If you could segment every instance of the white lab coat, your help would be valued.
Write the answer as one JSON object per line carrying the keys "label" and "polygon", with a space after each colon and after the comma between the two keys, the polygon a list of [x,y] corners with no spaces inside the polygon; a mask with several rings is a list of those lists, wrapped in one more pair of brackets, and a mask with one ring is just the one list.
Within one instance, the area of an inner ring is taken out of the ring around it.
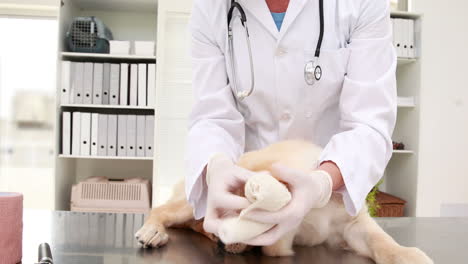
{"label": "white lab coat", "polygon": [[[186,157],[188,173],[186,180],[186,192],[188,200],[194,208],[196,218],[203,217],[206,209],[207,188],[202,171],[214,153],[225,153],[235,160],[246,151],[255,150],[281,140],[298,138],[312,141],[324,148],[320,161],[333,161],[340,168],[345,184],[341,191],[346,209],[351,215],[355,215],[363,206],[367,194],[382,176],[392,153],[391,136],[396,122],[396,56],[392,43],[389,0],[324,0],[325,29],[319,63],[323,71],[322,79],[311,87],[304,82],[304,64],[313,57],[319,33],[319,0],[291,0],[279,33],[264,0],[238,0],[246,12],[254,63],[255,92],[237,105],[232,93],[230,84],[232,80],[227,37],[227,16],[230,0],[195,0],[190,23],[191,41],[191,54],[193,62],[193,88],[195,101],[190,118],[188,146]],[[237,22],[234,28],[234,43],[240,89],[247,90],[251,81],[247,49],[242,27]]]}

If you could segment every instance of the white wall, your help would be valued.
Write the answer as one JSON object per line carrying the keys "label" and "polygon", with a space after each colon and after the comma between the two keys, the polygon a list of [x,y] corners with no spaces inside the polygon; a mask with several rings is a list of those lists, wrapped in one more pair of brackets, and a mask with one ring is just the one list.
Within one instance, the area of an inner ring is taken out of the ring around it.
{"label": "white wall", "polygon": [[423,13],[422,38],[422,76],[420,105],[421,109],[420,130],[420,141],[418,189],[418,199],[416,211],[416,216],[439,216],[441,204],[468,204],[468,77],[468,34],[466,29],[468,25],[468,17],[465,13],[468,9],[468,1],[460,0],[413,0],[413,11]]}

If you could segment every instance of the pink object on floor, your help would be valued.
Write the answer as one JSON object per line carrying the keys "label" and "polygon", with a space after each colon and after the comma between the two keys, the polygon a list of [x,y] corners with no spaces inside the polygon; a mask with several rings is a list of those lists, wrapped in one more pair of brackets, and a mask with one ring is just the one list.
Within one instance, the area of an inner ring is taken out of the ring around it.
{"label": "pink object on floor", "polygon": [[23,221],[22,217],[23,213],[23,195],[19,193],[12,193],[0,192],[0,264],[15,264],[21,262],[22,254],[22,239]]}

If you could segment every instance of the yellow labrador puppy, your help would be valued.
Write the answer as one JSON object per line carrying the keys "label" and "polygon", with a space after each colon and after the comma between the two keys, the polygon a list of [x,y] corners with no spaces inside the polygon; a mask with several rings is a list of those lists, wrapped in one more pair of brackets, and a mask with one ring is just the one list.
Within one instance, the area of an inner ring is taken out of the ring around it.
{"label": "yellow labrador puppy", "polygon": [[[429,264],[434,263],[426,254],[417,248],[403,247],[396,243],[389,235],[385,233],[369,215],[366,206],[355,216],[350,216],[346,211],[340,194],[333,193],[331,199],[325,207],[318,209],[313,209],[307,214],[299,228],[290,234],[286,235],[273,245],[262,247],[263,253],[270,256],[288,256],[294,254],[293,245],[315,246],[324,243],[332,247],[339,247],[352,250],[358,254],[368,257],[380,264]],[[193,216],[193,210],[186,200],[184,190],[184,183],[182,182],[175,186],[173,195],[167,203],[152,210],[144,225],[136,234],[136,238],[143,247],[155,247],[162,246],[167,243],[169,238],[165,229],[169,227],[181,227],[190,228],[205,235],[214,241],[218,241],[217,237],[204,231],[202,220],[195,220]],[[278,163],[299,170],[308,171],[312,168],[311,160],[318,160],[322,148],[304,141],[284,141],[272,145],[262,150],[246,153],[240,158],[238,165],[252,171],[270,171],[271,164]],[[251,247],[241,244],[232,244],[225,247],[228,252],[239,253]]]}

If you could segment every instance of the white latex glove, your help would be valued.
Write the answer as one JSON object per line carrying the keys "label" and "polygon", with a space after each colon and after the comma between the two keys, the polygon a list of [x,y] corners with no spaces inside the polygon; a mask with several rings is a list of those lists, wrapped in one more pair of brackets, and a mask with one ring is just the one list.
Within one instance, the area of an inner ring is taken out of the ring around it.
{"label": "white latex glove", "polygon": [[254,173],[238,166],[228,157],[223,154],[216,154],[210,161],[207,166],[206,175],[206,180],[208,188],[207,199],[207,208],[203,226],[205,231],[215,234],[219,237],[218,231],[221,224],[220,220],[224,213],[228,211],[239,211],[249,206],[250,202],[244,197],[239,196],[233,193],[234,191],[243,189],[246,181],[250,176],[254,175]]}
{"label": "white latex glove", "polygon": [[332,193],[332,180],[330,176],[327,172],[321,170],[317,170],[307,173],[293,169],[278,164],[272,165],[272,175],[279,180],[287,184],[292,196],[291,201],[284,207],[278,211],[274,212],[270,212],[258,209],[249,212],[242,217],[251,220],[267,224],[273,224],[277,225],[268,231],[246,242],[245,244],[261,246],[271,245],[277,241],[284,235],[293,229],[298,228],[306,214],[313,208],[320,208],[325,206],[328,202]]}

